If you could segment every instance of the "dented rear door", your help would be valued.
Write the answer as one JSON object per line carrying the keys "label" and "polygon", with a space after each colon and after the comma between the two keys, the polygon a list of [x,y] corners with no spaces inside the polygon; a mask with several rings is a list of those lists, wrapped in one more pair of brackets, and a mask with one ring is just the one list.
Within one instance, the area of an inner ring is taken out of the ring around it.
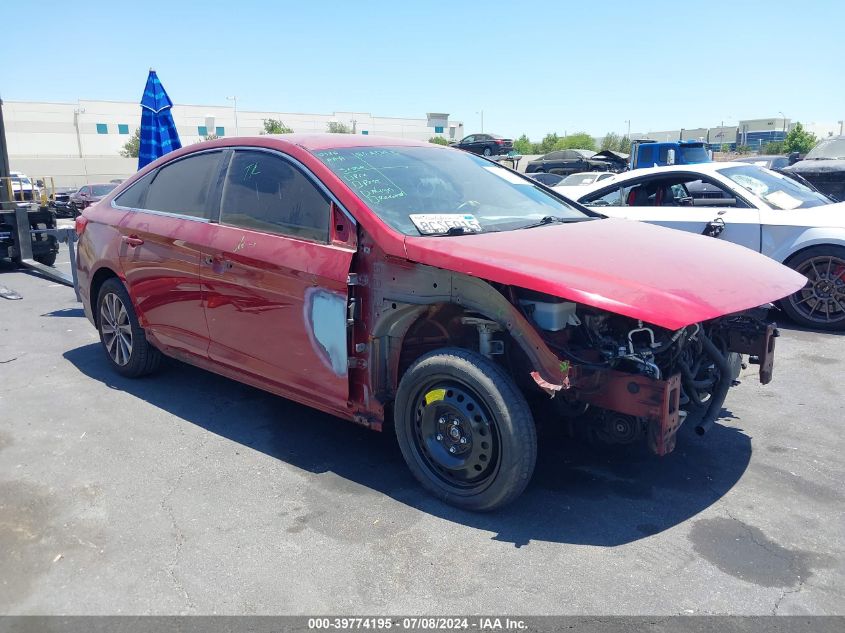
{"label": "dented rear door", "polygon": [[277,153],[254,149],[235,150],[223,183],[220,222],[215,226],[200,267],[210,339],[209,355],[212,361],[251,376],[254,382],[269,383],[298,400],[332,407],[345,406],[348,394],[346,318],[348,297],[347,278],[355,249],[329,241],[331,203],[321,185],[299,165]]}

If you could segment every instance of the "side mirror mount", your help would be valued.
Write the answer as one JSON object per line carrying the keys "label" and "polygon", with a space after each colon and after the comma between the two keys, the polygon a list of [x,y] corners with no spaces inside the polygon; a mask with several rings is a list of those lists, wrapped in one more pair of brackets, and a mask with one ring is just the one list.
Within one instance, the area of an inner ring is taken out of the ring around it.
{"label": "side mirror mount", "polygon": [[331,217],[332,221],[331,230],[331,243],[344,245],[357,250],[357,232],[355,222],[349,218],[349,216],[332,201],[331,206]]}

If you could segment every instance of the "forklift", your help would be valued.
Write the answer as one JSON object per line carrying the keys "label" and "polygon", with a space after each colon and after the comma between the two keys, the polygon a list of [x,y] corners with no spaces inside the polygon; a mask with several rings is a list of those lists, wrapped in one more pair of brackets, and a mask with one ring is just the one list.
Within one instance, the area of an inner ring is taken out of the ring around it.
{"label": "forklift", "polygon": [[[2,108],[2,100],[0,100],[0,259],[8,258],[16,265],[24,267],[61,284],[74,287],[79,298],[75,262],[75,248],[76,234],[73,228],[57,228],[55,211],[50,208],[45,195],[37,196],[34,184],[26,191],[21,182],[15,189],[13,182],[17,177],[11,177]],[[71,275],[67,275],[53,267],[62,242],[67,243],[71,258]]]}

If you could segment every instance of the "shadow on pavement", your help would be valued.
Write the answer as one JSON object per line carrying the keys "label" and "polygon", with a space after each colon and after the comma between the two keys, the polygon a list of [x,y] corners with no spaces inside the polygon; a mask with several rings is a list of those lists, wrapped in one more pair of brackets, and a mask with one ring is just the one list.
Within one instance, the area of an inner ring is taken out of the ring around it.
{"label": "shadow on pavement", "polygon": [[41,315],[39,316],[46,317],[84,317],[84,310],[80,307],[75,308],[67,308],[55,310]]}
{"label": "shadow on pavement", "polygon": [[691,429],[683,429],[675,452],[661,459],[639,450],[608,454],[577,441],[559,437],[541,437],[537,469],[525,494],[512,505],[495,513],[477,514],[457,510],[429,496],[417,484],[405,466],[392,432],[376,433],[194,367],[173,361],[163,365],[162,375],[131,381],[112,372],[98,343],[67,351],[63,356],[87,376],[114,388],[131,394],[195,425],[312,473],[331,473],[389,496],[402,503],[447,520],[496,533],[494,539],[520,546],[534,540],[613,547],[670,529],[705,509],[731,489],[747,468],[752,451],[749,437],[740,430],[718,424],[703,438],[696,437]]}

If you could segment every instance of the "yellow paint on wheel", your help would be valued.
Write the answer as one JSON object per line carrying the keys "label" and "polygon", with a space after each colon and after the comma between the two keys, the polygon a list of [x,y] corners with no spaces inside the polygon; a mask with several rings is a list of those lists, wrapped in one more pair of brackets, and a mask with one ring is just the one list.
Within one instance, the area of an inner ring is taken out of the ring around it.
{"label": "yellow paint on wheel", "polygon": [[425,394],[425,400],[427,406],[434,402],[444,400],[446,393],[446,389],[434,389]]}

